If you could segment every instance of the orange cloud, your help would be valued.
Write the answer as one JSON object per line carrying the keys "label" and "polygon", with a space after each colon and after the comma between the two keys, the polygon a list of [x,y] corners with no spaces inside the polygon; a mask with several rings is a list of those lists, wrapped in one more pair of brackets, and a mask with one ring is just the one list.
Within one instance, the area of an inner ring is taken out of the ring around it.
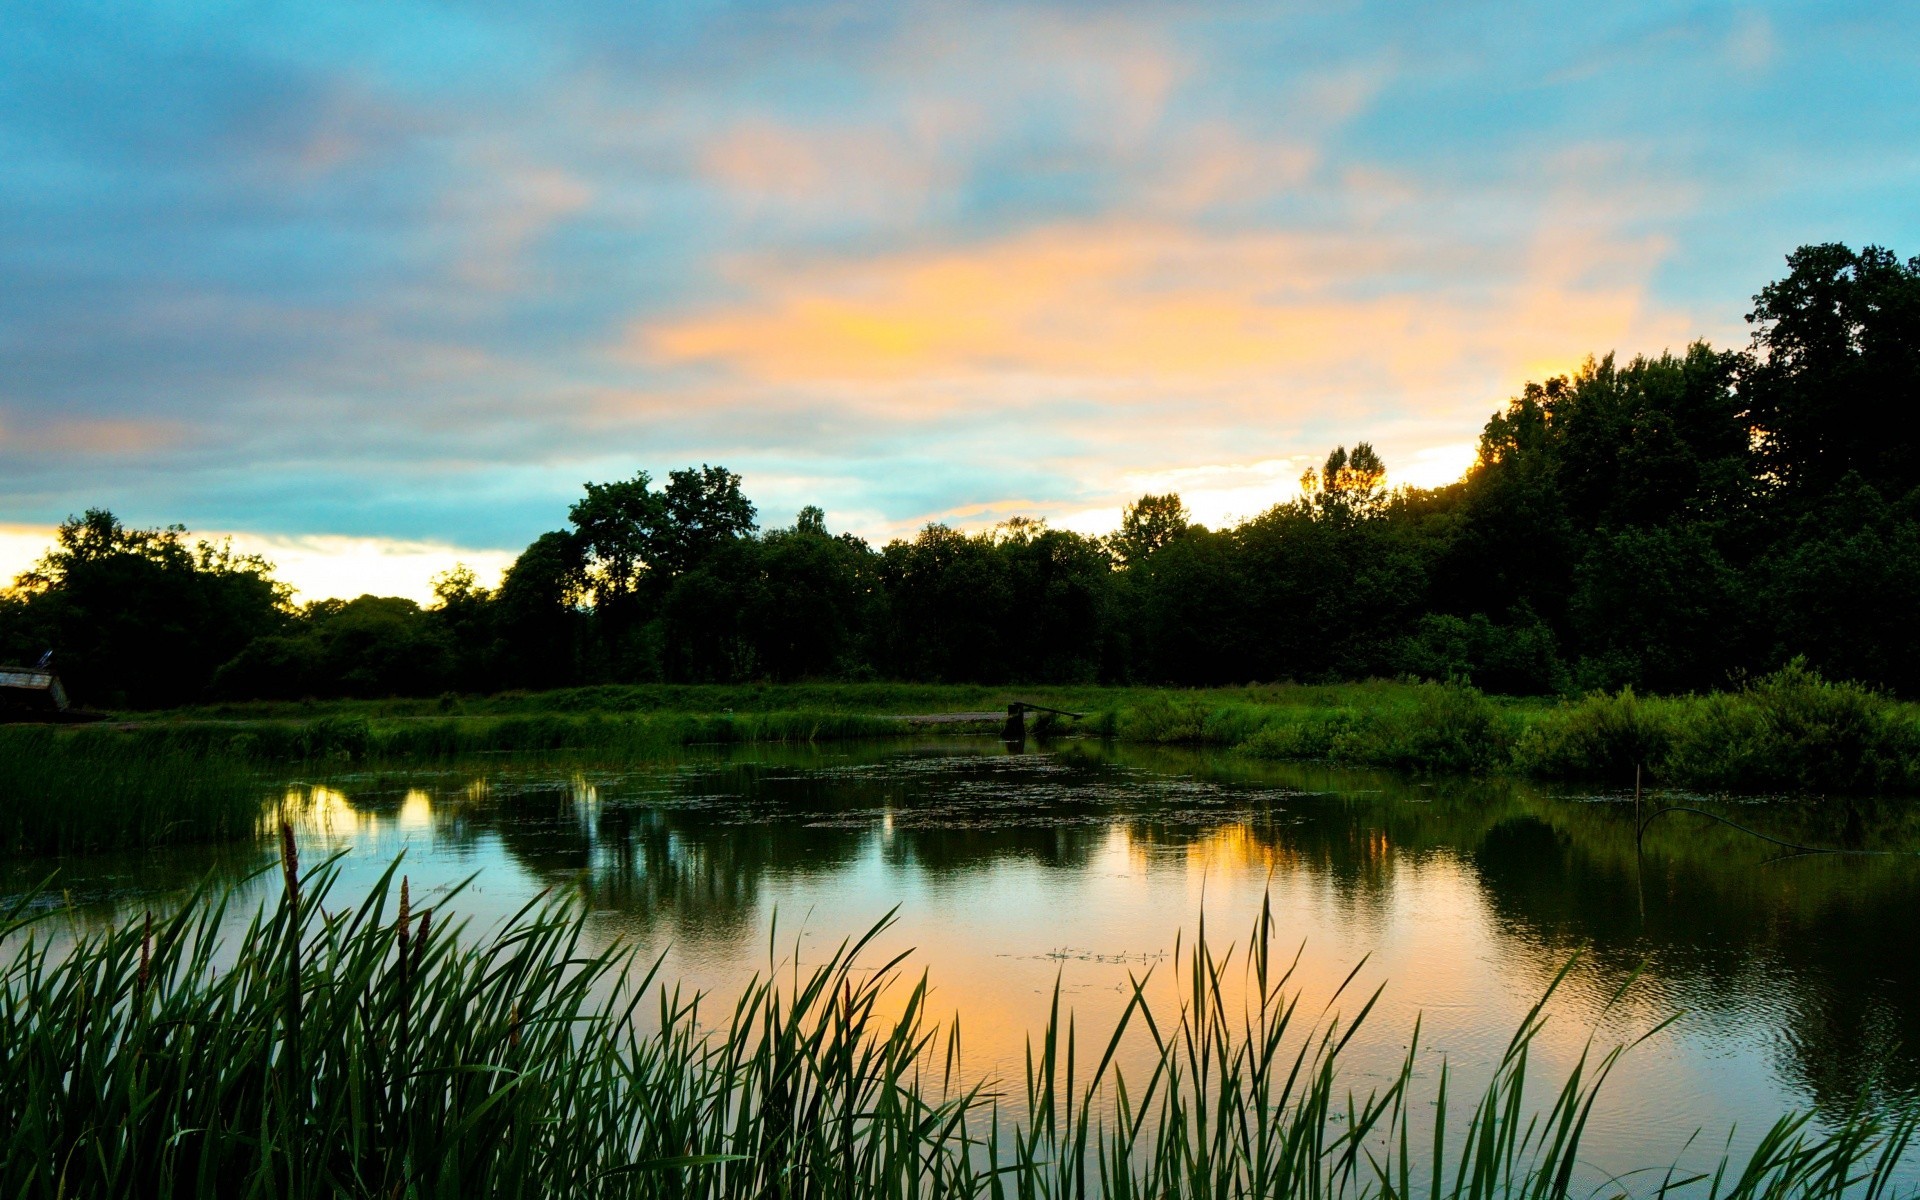
{"label": "orange cloud", "polygon": [[[1679,320],[1651,311],[1641,281],[1660,248],[1582,234],[1545,234],[1506,268],[1506,279],[1460,250],[1440,260],[1405,239],[1365,234],[1211,233],[1174,224],[1116,223],[1051,228],[978,245],[799,268],[750,263],[736,272],[753,299],[741,305],[634,327],[623,348],[628,355],[658,365],[705,365],[744,382],[784,386],[1034,378],[1117,384],[1148,393],[1169,387],[1287,383],[1313,390],[1364,380],[1428,392],[1467,363],[1512,372],[1543,363],[1571,363],[1591,350],[1683,340],[1689,333]],[[1438,285],[1393,284],[1410,265],[1442,280]],[[1458,272],[1469,288],[1449,285],[1446,273]]]}

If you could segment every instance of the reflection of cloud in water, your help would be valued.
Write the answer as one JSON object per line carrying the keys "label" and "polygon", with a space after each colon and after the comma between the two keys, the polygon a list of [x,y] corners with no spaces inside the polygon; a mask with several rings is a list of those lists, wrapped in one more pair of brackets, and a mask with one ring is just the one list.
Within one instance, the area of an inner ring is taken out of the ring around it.
{"label": "reflection of cloud in water", "polygon": [[[728,996],[769,959],[768,928],[779,911],[778,960],[807,959],[898,905],[902,922],[876,950],[918,949],[939,1011],[964,1013],[974,1065],[1012,1068],[1058,977],[1088,1030],[1118,1010],[1130,971],[1171,980],[1167,953],[1205,905],[1210,930],[1241,939],[1262,898],[1271,895],[1288,953],[1304,942],[1301,984],[1322,999],[1361,957],[1373,955],[1359,984],[1391,981],[1361,1065],[1388,1069],[1416,1012],[1428,1013],[1427,1037],[1463,1070],[1496,1054],[1523,1010],[1576,950],[1585,956],[1566,986],[1543,1058],[1573,1055],[1618,983],[1646,963],[1636,999],[1607,1020],[1603,1041],[1684,1007],[1690,1014],[1621,1073],[1609,1121],[1649,1145],[1671,1127],[1756,1128],[1795,1103],[1839,1107],[1864,1090],[1886,1101],[1920,1094],[1920,957],[1910,916],[1920,898],[1910,865],[1881,859],[1768,864],[1748,841],[1717,828],[1656,827],[1636,856],[1629,792],[1551,793],[1507,781],[1413,780],[1178,750],[1071,743],[1044,754],[761,749],[691,752],[678,764],[627,766],[568,760],[492,760],[400,773],[361,771],[288,787],[273,798],[313,849],[348,849],[343,894],[353,894],[404,849],[416,897],[480,873],[455,906],[484,926],[547,887],[585,899],[595,938],[625,937],[667,958],[663,977]],[[120,862],[93,875],[67,864],[77,894],[113,903],[180,884],[147,863]],[[1832,840],[1833,806],[1742,804],[1740,819],[1810,842]],[[1889,810],[1866,825],[1877,846],[1911,838],[1908,810]]]}

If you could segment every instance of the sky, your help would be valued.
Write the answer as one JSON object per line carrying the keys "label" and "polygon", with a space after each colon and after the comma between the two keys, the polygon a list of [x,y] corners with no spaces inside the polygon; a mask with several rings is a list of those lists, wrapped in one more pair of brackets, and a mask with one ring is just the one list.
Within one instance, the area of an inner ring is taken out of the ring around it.
{"label": "sky", "polygon": [[974,529],[1020,513],[1091,532],[1113,528],[1129,498],[1174,489],[1209,524],[1252,515],[1296,493],[1298,475],[1335,445],[1371,440],[1397,483],[1441,484],[1468,466],[1479,426],[1529,379],[1574,369],[1587,355],[1746,342],[1749,300],[1800,243],[1834,240],[1920,255],[1920,5],[1884,3],[998,3],[841,0],[816,4],[548,0],[539,4],[8,1],[0,56],[0,574],[23,569],[65,515],[104,505],[134,525],[180,524],[268,555],[305,596],[427,593],[431,574],[463,559],[489,578],[564,515],[583,483],[714,462],[739,471],[768,528],[817,502],[833,528],[884,541],[936,520]]}

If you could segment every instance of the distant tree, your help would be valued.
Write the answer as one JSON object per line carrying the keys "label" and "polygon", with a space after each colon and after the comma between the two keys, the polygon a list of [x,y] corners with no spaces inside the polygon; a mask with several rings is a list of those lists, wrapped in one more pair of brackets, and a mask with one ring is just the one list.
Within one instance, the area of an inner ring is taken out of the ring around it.
{"label": "distant tree", "polygon": [[494,612],[491,593],[479,585],[475,572],[467,564],[458,563],[433,578],[434,602],[428,610],[452,656],[452,685],[464,690],[486,690],[493,671]]}
{"label": "distant tree", "polygon": [[1570,615],[1580,659],[1576,672],[1583,687],[1615,688],[1630,685],[1654,691],[1682,691],[1726,685],[1732,672],[1746,665],[1743,650],[1750,624],[1746,593],[1737,570],[1715,549],[1709,530],[1696,523],[1655,528],[1629,528],[1594,539],[1578,568]]}
{"label": "distant tree", "polygon": [[1186,532],[1191,526],[1190,515],[1177,492],[1159,495],[1147,494],[1125,507],[1119,532],[1110,540],[1114,556],[1122,566],[1132,566],[1145,561],[1149,556]]}
{"label": "distant tree", "polygon": [[1914,616],[1920,609],[1920,493],[1891,504],[1858,473],[1843,478],[1833,491],[1797,519],[1794,528],[1776,542],[1759,565],[1753,582],[1770,645],[1764,665],[1775,666],[1799,655],[1828,677],[1875,681],[1920,696],[1920,636],[1916,635]]}
{"label": "distant tree", "polygon": [[860,675],[872,671],[867,642],[879,625],[877,558],[863,541],[850,535],[830,536],[821,510],[810,505],[801,511],[792,530],[769,532],[756,545],[760,586],[751,592],[747,621],[760,669],[776,680]]}
{"label": "distant tree", "polygon": [[1000,636],[1008,674],[1015,679],[1051,682],[1090,682],[1120,673],[1121,667],[1108,640],[1113,589],[1111,556],[1102,541],[1070,531],[1048,529],[1044,521],[1015,519],[998,529],[994,550],[1001,563],[1008,611]]}
{"label": "distant tree", "polygon": [[671,575],[692,568],[726,542],[752,534],[755,527],[755,507],[742,493],[740,476],[721,467],[704,465],[700,468],[671,471],[668,484],[662,496],[664,511],[655,535],[654,558]]}
{"label": "distant tree", "polygon": [[1872,246],[1856,252],[1838,243],[1803,246],[1788,257],[1789,275],[1763,288],[1753,299],[1754,353],[1741,386],[1772,477],[1803,496],[1822,495],[1852,471],[1887,494],[1902,495],[1920,484],[1920,257],[1901,262],[1890,250]]}
{"label": "distant tree", "polygon": [[84,703],[140,708],[177,704],[201,698],[216,669],[257,638],[278,632],[290,618],[289,588],[272,577],[272,566],[257,556],[236,554],[228,542],[189,541],[185,528],[128,529],[108,510],[95,508],[62,524],[48,553],[14,583],[11,603],[0,609],[0,644],[8,658],[35,658],[49,648],[71,691]]}
{"label": "distant tree", "polygon": [[1015,613],[1004,557],[996,553],[992,535],[970,536],[940,523],[925,526],[912,541],[893,541],[882,551],[879,573],[888,600],[888,625],[882,653],[882,671],[895,677],[941,681],[1001,682],[1011,677],[1006,648]]}
{"label": "distant tree", "polygon": [[1213,532],[1196,526],[1122,574],[1118,606],[1127,675],[1142,682],[1188,684],[1245,681],[1256,676],[1247,659],[1248,645],[1264,632],[1250,627],[1243,567],[1236,531]]}
{"label": "distant tree", "polygon": [[453,629],[409,598],[364,595],[353,600],[329,599],[307,603],[284,634],[256,639],[218,671],[211,688],[215,694],[235,698],[375,698],[435,694],[459,682],[456,641]]}
{"label": "distant tree", "polygon": [[1309,469],[1300,479],[1302,491],[1318,516],[1344,519],[1372,517],[1382,511],[1386,498],[1384,490],[1385,465],[1369,443],[1361,442],[1350,453],[1342,446],[1332,451],[1320,472]]}
{"label": "distant tree", "polygon": [[591,591],[597,608],[605,617],[626,617],[641,586],[643,576],[662,556],[661,531],[667,519],[668,501],[664,495],[652,491],[649,473],[641,471],[628,480],[602,484],[586,483],[584,498],[570,506],[568,516],[581,551],[584,585]]}
{"label": "distant tree", "polygon": [[565,531],[543,534],[526,548],[505,573],[493,599],[495,629],[500,645],[495,657],[503,682],[520,687],[550,687],[579,680],[579,642],[584,616],[579,609],[588,589],[588,569],[581,539]]}

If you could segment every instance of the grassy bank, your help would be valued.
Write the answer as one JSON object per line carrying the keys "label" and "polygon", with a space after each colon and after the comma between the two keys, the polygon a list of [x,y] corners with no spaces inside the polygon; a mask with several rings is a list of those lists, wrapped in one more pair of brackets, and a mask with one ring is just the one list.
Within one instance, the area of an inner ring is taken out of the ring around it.
{"label": "grassy bank", "polygon": [[[1288,1196],[1341,1200],[1550,1200],[1587,1193],[1599,1179],[1579,1159],[1594,1101],[1620,1051],[1587,1055],[1542,1108],[1524,1096],[1529,1050],[1544,1010],[1529,1014],[1470,1116],[1447,1102],[1448,1073],[1416,1075],[1417,1031],[1399,1074],[1349,1089],[1340,1055],[1373,1004],[1355,995],[1350,1023],[1305,1015],[1272,948],[1277,932],[1265,913],[1241,959],[1195,939],[1172,988],[1147,976],[1115,1027],[1081,1039],[1055,993],[1051,1018],[1033,1039],[1024,1078],[969,1085],[953,1070],[958,1032],[929,1018],[927,981],[906,975],[899,960],[872,971],[852,944],[789,982],[759,981],[726,1011],[662,986],[623,950],[588,951],[580,912],[553,907],[525,910],[502,929],[479,935],[393,896],[390,875],[357,905],[334,896],[331,871],[288,867],[294,884],[224,953],[219,935],[226,899],[205,895],[163,921],[136,920],[54,950],[0,921],[0,1186],[9,1196],[288,1196],[1059,1197]],[[1641,1191],[1735,1199],[1885,1195],[1914,1125],[1855,1119],[1826,1134],[1787,1117],[1743,1160],[1703,1176],[1653,1169]],[[1125,1043],[1144,1050],[1147,1070],[1126,1078],[1113,1052]]]}
{"label": "grassy bank", "polygon": [[639,760],[691,745],[879,739],[993,727],[907,725],[898,714],[996,710],[1019,698],[1088,714],[1079,720],[1040,715],[1030,725],[1036,735],[1071,732],[1145,743],[1213,746],[1244,755],[1423,772],[1579,780],[1629,787],[1638,767],[1648,783],[1715,791],[1909,794],[1920,791],[1920,707],[1792,666],[1738,690],[1701,696],[1641,697],[1627,691],[1564,701],[1491,697],[1458,685],[1388,682],[1319,686],[1281,685],[1179,692],[1125,688],[1000,689],[890,685],[602,688],[436,702],[402,701],[193,710],[110,725],[59,729],[0,727],[0,853],[51,853],[241,836],[250,831],[262,789],[250,779],[348,764],[436,761],[486,754],[572,752]]}
{"label": "grassy bank", "polygon": [[1829,682],[1796,664],[1734,691],[1697,696],[1641,697],[1628,690],[1555,703],[1493,699],[1469,688],[1444,684],[1378,685],[1328,690],[1325,704],[1213,702],[1198,696],[1162,695],[1113,715],[1117,736],[1136,741],[1217,745],[1264,758],[1312,760],[1407,770],[1631,783],[1638,767],[1648,782],[1713,791],[1906,792],[1920,791],[1920,708],[1853,684]]}
{"label": "grassy bank", "polygon": [[1920,790],[1920,707],[1792,665],[1740,688],[1701,696],[1645,697],[1626,691],[1567,700],[1492,697],[1458,685],[1388,681],[1327,685],[1266,685],[1185,691],[1087,687],[996,688],[934,685],[862,684],[598,687],[533,694],[312,705],[255,705],[189,710],[138,722],[162,749],[228,754],[258,762],[431,758],[491,752],[575,750],[628,754],[687,744],[887,737],[904,731],[894,715],[999,710],[1021,699],[1088,714],[1083,720],[1036,717],[1035,733],[1077,732],[1141,742],[1216,746],[1263,758],[1312,760],[1406,770],[1630,783],[1637,765],[1649,781],[1711,791],[1906,792]]}

